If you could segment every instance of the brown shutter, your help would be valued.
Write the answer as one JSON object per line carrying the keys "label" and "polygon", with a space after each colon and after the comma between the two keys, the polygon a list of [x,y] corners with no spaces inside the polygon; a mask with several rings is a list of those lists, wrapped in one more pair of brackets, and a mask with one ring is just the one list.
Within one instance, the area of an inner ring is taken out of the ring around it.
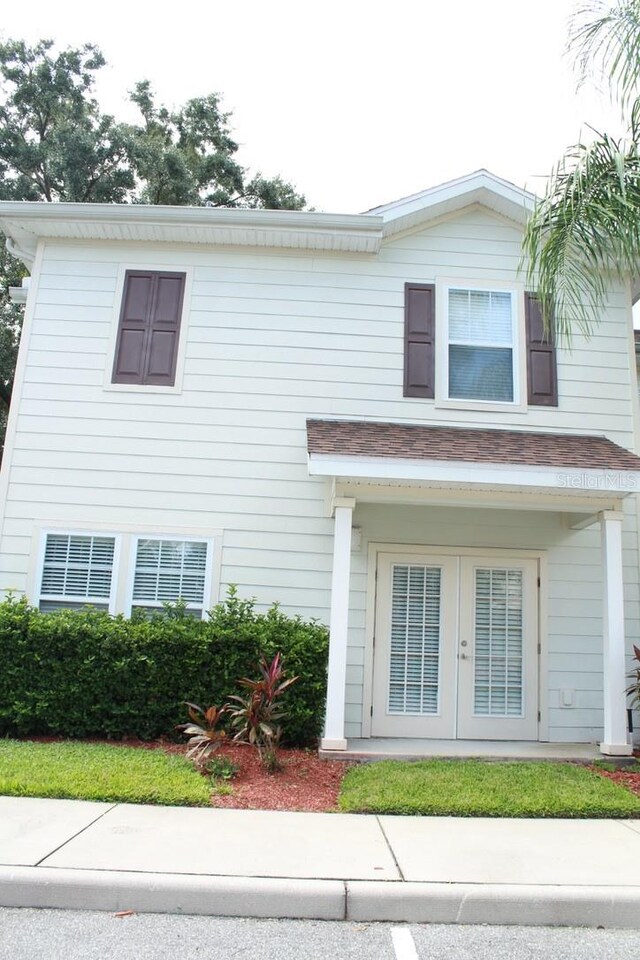
{"label": "brown shutter", "polygon": [[145,340],[153,297],[153,273],[126,271],[123,296],[115,354],[112,383],[142,383],[144,370]]}
{"label": "brown shutter", "polygon": [[156,286],[154,307],[151,314],[147,344],[147,354],[145,360],[145,383],[160,385],[174,385],[179,334],[185,279],[185,274],[156,274]]}
{"label": "brown shutter", "polygon": [[528,405],[558,406],[556,351],[552,329],[545,334],[541,309],[539,301],[533,293],[525,293],[525,314],[527,346]]}
{"label": "brown shutter", "polygon": [[150,384],[170,386],[174,385],[181,314],[185,281],[185,274],[147,271],[127,271],[125,281],[114,363],[112,382],[127,384]]}
{"label": "brown shutter", "polygon": [[403,395],[411,397],[434,398],[435,353],[435,285],[431,284],[405,283],[404,386]]}

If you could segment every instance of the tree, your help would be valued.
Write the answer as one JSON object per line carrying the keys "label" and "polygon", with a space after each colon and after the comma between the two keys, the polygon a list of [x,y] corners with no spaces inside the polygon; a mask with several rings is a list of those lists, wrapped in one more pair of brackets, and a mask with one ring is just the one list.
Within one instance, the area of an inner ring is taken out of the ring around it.
{"label": "tree", "polygon": [[[99,49],[91,44],[55,52],[52,40],[42,40],[31,48],[22,41],[0,42],[0,199],[224,206],[295,210],[305,208],[305,198],[280,177],[266,178],[259,173],[250,176],[234,157],[239,147],[230,134],[230,113],[222,111],[219,94],[196,98],[174,111],[156,103],[149,81],[138,82],[129,96],[142,116],[139,124],[125,124],[102,112],[93,94],[96,74],[106,63]],[[25,268],[9,254],[0,233],[0,440],[4,435],[4,423],[9,406],[22,318],[21,309],[9,301],[9,286],[19,284]]]}
{"label": "tree", "polygon": [[557,334],[569,340],[575,326],[588,334],[597,322],[605,301],[607,275],[625,276],[636,273],[640,255],[640,100],[638,93],[640,78],[640,0],[618,0],[612,4],[596,3],[579,10],[572,23],[569,41],[582,81],[596,74],[604,76],[626,120],[629,136],[621,138],[598,132],[591,143],[580,142],[570,147],[552,172],[545,195],[537,204],[526,229],[523,246],[529,282],[537,287],[547,324],[553,316]]}

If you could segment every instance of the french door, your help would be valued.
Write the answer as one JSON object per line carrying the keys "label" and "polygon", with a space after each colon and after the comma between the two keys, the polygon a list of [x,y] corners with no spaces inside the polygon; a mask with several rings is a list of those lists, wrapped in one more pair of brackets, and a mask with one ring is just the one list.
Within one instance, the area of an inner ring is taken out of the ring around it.
{"label": "french door", "polygon": [[378,565],[371,735],[397,737],[526,740],[537,740],[538,599],[537,594],[538,563],[535,559],[427,554],[382,553],[378,558]]}

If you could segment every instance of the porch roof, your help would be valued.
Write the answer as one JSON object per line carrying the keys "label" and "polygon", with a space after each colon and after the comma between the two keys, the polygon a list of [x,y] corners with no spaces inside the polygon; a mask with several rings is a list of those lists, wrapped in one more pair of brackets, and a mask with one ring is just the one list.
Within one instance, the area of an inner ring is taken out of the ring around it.
{"label": "porch roof", "polygon": [[366,421],[328,420],[307,420],[309,473],[332,478],[341,485],[339,495],[364,497],[364,487],[378,486],[404,487],[406,497],[409,483],[417,490],[475,491],[483,495],[513,493],[521,503],[523,494],[544,495],[545,509],[552,507],[550,495],[554,495],[558,509],[610,509],[623,498],[640,490],[640,457],[602,436],[469,428]]}
{"label": "porch roof", "polygon": [[602,436],[541,433],[502,430],[413,425],[383,422],[327,420],[307,420],[308,450],[310,455],[332,455],[410,460],[439,460],[480,463],[509,464],[612,470],[640,471],[640,458]]}

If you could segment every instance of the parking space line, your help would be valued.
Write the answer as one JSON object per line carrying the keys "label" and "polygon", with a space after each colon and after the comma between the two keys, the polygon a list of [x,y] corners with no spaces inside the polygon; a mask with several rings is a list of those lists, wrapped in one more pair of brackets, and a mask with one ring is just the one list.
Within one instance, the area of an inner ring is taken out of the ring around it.
{"label": "parking space line", "polygon": [[397,960],[419,960],[414,941],[409,927],[404,926],[402,927],[395,927],[391,929],[392,942]]}

